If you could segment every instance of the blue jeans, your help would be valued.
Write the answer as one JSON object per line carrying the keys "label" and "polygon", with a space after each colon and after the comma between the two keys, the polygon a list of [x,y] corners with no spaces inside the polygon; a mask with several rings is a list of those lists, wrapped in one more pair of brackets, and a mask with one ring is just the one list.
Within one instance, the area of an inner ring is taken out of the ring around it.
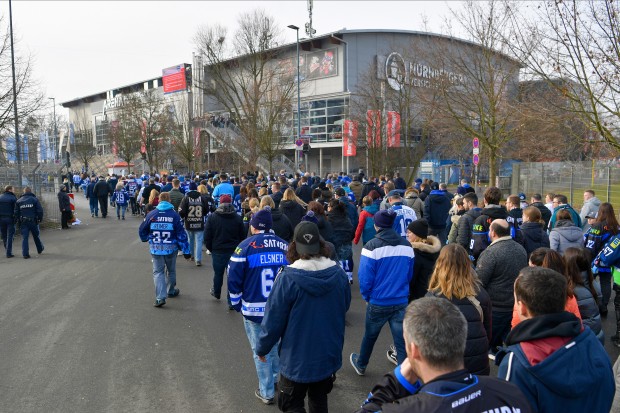
{"label": "blue jeans", "polygon": [[91,196],[89,199],[89,203],[91,215],[93,214],[96,216],[98,216],[99,209],[98,204],[98,198]]}
{"label": "blue jeans", "polygon": [[490,346],[491,351],[494,353],[496,352],[496,347],[500,347],[503,346],[504,341],[511,329],[512,313],[511,311],[500,311],[492,310],[492,336]]}
{"label": "blue jeans", "polygon": [[166,255],[152,255],[153,269],[153,277],[155,286],[156,298],[159,299],[166,299],[169,292],[173,292],[176,285],[176,267],[177,251],[172,254]]}
{"label": "blue jeans", "polygon": [[116,207],[116,211],[117,217],[122,216],[123,218],[125,217],[125,213],[127,209],[127,205],[121,205],[117,204]]}
{"label": "blue jeans", "polygon": [[198,230],[197,231],[191,230],[186,230],[189,242],[190,248],[190,252],[192,256],[196,262],[201,262],[202,258],[202,246],[204,238],[204,230]]}
{"label": "blue jeans", "polygon": [[389,323],[390,328],[397,354],[398,363],[400,364],[406,359],[406,352],[403,334],[403,322],[405,311],[407,304],[402,304],[391,306],[381,306],[369,303],[366,310],[365,333],[361,345],[358,362],[360,368],[366,368],[373,350],[376,341],[384,324]]}
{"label": "blue jeans", "polygon": [[6,255],[8,256],[12,255],[12,245],[15,232],[15,225],[12,217],[0,217],[0,223],[1,237],[5,247],[6,251]]}
{"label": "blue jeans", "polygon": [[[212,263],[214,272],[213,281],[213,289],[216,296],[221,296],[221,292],[224,278],[224,273],[227,267],[231,257],[233,253],[218,253],[212,252]],[[230,298],[227,293],[227,299],[230,305]]]}
{"label": "blue jeans", "polygon": [[266,356],[267,362],[260,361],[256,353],[256,347],[261,330],[261,324],[249,320],[244,317],[244,327],[252,350],[258,378],[260,394],[264,397],[270,399],[274,397],[274,383],[278,382],[278,377],[280,369],[280,364],[278,352],[278,342]]}
{"label": "blue jeans", "polygon": [[39,237],[39,227],[37,223],[33,221],[29,222],[23,221],[21,223],[22,247],[22,256],[29,256],[29,235],[31,232],[37,249],[37,252],[40,253],[43,251],[44,247]]}

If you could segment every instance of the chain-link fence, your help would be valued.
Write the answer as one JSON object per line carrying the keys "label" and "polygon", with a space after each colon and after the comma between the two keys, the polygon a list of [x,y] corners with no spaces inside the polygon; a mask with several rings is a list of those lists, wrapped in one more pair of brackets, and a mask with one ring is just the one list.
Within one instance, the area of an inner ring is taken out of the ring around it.
{"label": "chain-link fence", "polygon": [[60,181],[60,166],[55,164],[24,164],[22,167],[22,181],[19,185],[18,171],[15,166],[6,166],[0,167],[0,190],[3,190],[6,185],[12,185],[18,198],[22,195],[24,187],[29,186],[40,201],[44,210],[44,219],[40,226],[43,228],[55,228],[60,226],[60,212],[58,206],[57,193],[59,189]]}
{"label": "chain-link fence", "polygon": [[576,209],[580,209],[583,203],[583,194],[585,190],[593,190],[600,201],[612,203],[616,208],[620,208],[620,169],[617,161],[596,161],[592,162],[551,162],[547,163],[541,162],[513,164],[513,170],[511,186],[511,193],[524,192],[529,197],[536,192],[544,195],[548,193],[561,194],[567,196],[570,204]]}

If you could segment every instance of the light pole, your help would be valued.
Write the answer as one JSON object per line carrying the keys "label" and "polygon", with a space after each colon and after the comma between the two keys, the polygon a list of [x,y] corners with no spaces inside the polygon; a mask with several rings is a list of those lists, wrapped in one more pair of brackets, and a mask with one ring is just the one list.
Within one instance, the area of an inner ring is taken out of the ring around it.
{"label": "light pole", "polygon": [[53,138],[54,144],[54,149],[55,149],[54,154],[54,158],[56,161],[57,153],[57,139],[58,135],[57,130],[57,122],[55,110],[55,105],[56,107],[55,101],[55,97],[49,97],[48,99],[52,100],[53,102],[53,107],[54,127],[54,140]]}
{"label": "light pole", "polygon": [[14,129],[15,133],[15,145],[18,176],[18,187],[21,188],[23,184],[22,180],[21,151],[21,144],[19,136],[18,121],[17,99],[16,84],[15,62],[12,19],[12,5],[11,0],[9,0],[9,10],[10,32],[11,63],[12,72],[13,94]]}
{"label": "light pole", "polygon": [[[300,62],[299,64],[300,56],[299,31],[299,27],[292,25],[287,26],[287,27],[296,31],[296,37],[297,59],[297,116],[298,120],[297,131],[297,139],[301,139],[301,134],[300,99]],[[301,163],[298,152],[299,152],[296,147],[295,152],[295,160],[296,168]],[[307,161],[306,163],[306,170],[307,168]]]}

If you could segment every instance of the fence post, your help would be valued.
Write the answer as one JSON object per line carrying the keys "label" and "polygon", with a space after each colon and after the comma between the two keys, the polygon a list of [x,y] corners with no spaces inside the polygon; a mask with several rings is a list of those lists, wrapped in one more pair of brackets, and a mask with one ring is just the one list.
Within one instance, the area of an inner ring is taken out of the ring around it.
{"label": "fence post", "polygon": [[608,176],[607,177],[607,202],[610,202],[611,190],[611,167],[608,166],[607,169]]}
{"label": "fence post", "polygon": [[572,164],[571,166],[570,180],[569,187],[569,204],[572,205],[573,203],[573,185],[574,171],[574,167]]}

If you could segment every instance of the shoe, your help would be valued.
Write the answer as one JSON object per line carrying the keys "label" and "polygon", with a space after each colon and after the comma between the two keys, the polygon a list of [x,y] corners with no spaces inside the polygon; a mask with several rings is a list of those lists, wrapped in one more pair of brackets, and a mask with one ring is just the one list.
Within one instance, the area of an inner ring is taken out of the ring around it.
{"label": "shoe", "polygon": [[199,267],[201,266],[201,262],[200,261],[196,261],[196,266]]}
{"label": "shoe", "polygon": [[602,309],[600,309],[600,313],[601,317],[602,317],[606,318],[608,314],[608,309],[606,308]]}
{"label": "shoe", "polygon": [[228,306],[228,310],[230,311],[234,311],[235,310],[233,306],[229,304]]}
{"label": "shoe", "polygon": [[397,353],[395,350],[388,349],[386,354],[389,361],[395,365],[398,366]]}
{"label": "shoe", "polygon": [[120,220],[120,216],[117,216],[117,220]]}
{"label": "shoe", "polygon": [[8,258],[12,258],[15,256],[12,254],[7,254],[6,257]]}
{"label": "shoe", "polygon": [[220,295],[216,295],[214,290],[215,289],[211,288],[210,293],[210,295],[214,297],[219,300],[220,299]]}
{"label": "shoe", "polygon": [[27,259],[31,258],[30,255],[26,255],[22,257],[25,259]]}
{"label": "shoe", "polygon": [[173,291],[168,293],[168,298],[172,298],[178,296],[180,293],[180,289],[176,288]]}
{"label": "shoe", "polygon": [[43,247],[39,252],[38,250],[38,255],[41,255],[43,253],[44,249]]}
{"label": "shoe", "polygon": [[95,216],[92,212],[91,215],[91,217],[94,217]]}
{"label": "shoe", "polygon": [[164,305],[165,305],[166,302],[165,299],[156,299],[156,300],[153,306],[156,307],[160,307]]}
{"label": "shoe", "polygon": [[262,396],[259,389],[256,389],[255,394],[255,396],[265,404],[268,405],[270,405],[274,403],[274,398],[269,398],[269,399]]}
{"label": "shoe", "polygon": [[351,353],[350,358],[350,362],[356,372],[359,376],[364,376],[365,372],[365,368],[361,368],[357,363],[358,363],[359,355],[355,353]]}
{"label": "shoe", "polygon": [[121,220],[125,220],[125,219],[124,215],[121,219]]}

